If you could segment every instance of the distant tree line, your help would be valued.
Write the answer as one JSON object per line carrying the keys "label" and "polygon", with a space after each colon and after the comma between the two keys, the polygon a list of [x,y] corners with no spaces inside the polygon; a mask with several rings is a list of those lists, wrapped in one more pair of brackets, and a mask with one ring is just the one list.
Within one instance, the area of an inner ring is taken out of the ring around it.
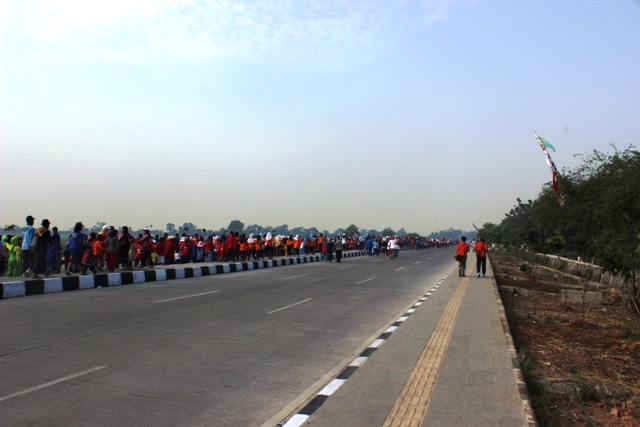
{"label": "distant tree line", "polygon": [[638,273],[640,266],[640,154],[633,145],[621,151],[612,145],[613,155],[595,150],[591,153],[580,155],[582,163],[572,170],[565,169],[560,179],[561,188],[567,202],[565,207],[560,206],[549,183],[545,184],[537,198],[526,202],[517,198],[517,204],[507,213],[500,224],[485,223],[478,235],[492,242],[515,247],[523,246],[535,251],[556,254],[573,258],[578,257],[601,266],[606,271],[621,276],[630,281],[630,291],[636,302],[640,301],[640,290],[637,285]]}

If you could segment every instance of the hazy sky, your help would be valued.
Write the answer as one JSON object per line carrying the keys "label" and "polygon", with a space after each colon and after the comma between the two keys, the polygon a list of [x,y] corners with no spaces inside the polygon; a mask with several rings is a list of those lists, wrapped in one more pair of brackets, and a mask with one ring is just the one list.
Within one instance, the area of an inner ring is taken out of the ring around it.
{"label": "hazy sky", "polygon": [[332,230],[354,223],[363,228],[398,228],[425,233],[450,227],[470,229],[470,223],[499,222],[519,197],[532,200],[551,176],[531,127],[558,149],[551,156],[560,168],[580,163],[573,154],[637,144],[640,133],[640,2],[631,0],[573,1],[418,1],[338,0],[308,1],[147,0],[73,1],[3,0],[0,4],[0,167],[0,224],[23,224],[27,213],[67,230],[79,219],[89,226],[98,221],[136,227],[188,222],[214,230],[237,218],[247,224],[303,226]]}

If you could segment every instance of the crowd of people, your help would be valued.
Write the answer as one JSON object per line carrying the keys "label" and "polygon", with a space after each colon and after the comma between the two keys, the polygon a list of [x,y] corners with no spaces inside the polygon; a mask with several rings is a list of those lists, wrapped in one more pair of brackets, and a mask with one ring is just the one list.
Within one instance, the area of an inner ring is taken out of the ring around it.
{"label": "crowd of people", "polygon": [[39,228],[34,227],[35,217],[28,215],[20,236],[3,235],[0,251],[0,265],[6,276],[19,276],[36,278],[62,272],[68,274],[106,271],[112,272],[118,269],[149,268],[159,265],[181,264],[205,262],[234,262],[320,254],[324,262],[341,261],[343,252],[349,250],[364,250],[370,257],[384,254],[391,259],[397,258],[401,247],[420,249],[448,247],[457,242],[449,239],[389,236],[329,236],[322,233],[304,235],[275,235],[271,232],[247,235],[237,232],[203,235],[176,234],[172,236],[167,233],[153,236],[147,227],[137,236],[133,236],[126,225],[119,229],[105,224],[100,231],[85,234],[82,222],[77,223],[63,245],[61,237],[57,227],[51,227],[48,219],[42,220]]}

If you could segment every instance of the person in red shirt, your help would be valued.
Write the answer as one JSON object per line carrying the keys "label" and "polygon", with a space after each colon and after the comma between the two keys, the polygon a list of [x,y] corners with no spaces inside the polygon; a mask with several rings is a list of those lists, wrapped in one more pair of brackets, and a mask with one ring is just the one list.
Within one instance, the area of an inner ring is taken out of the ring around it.
{"label": "person in red shirt", "polygon": [[466,277],[465,273],[466,267],[467,255],[470,251],[470,246],[466,242],[466,237],[462,236],[461,241],[457,246],[455,251],[454,258],[459,262],[458,269],[459,273],[459,277]]}
{"label": "person in red shirt", "polygon": [[486,259],[488,247],[483,237],[477,242],[474,249],[476,254],[476,261],[477,277],[481,277],[480,276],[482,272],[482,277],[485,277],[486,271]]}
{"label": "person in red shirt", "polygon": [[190,240],[186,237],[182,237],[179,244],[180,262],[181,264],[185,264],[189,263],[190,258],[191,254],[191,244]]}

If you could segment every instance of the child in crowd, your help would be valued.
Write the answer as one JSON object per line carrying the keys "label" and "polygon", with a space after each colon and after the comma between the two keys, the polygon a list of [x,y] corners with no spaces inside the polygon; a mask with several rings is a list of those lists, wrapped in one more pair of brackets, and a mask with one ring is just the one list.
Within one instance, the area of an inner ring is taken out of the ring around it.
{"label": "child in crowd", "polygon": [[22,247],[21,238],[18,236],[13,236],[8,247],[8,251],[9,257],[6,276],[9,277],[17,277],[22,275],[22,271],[21,267],[22,263]]}
{"label": "child in crowd", "polygon": [[104,240],[104,234],[98,234],[95,241],[93,242],[93,246],[94,264],[99,271],[103,271],[103,267],[106,250],[106,246]]}

